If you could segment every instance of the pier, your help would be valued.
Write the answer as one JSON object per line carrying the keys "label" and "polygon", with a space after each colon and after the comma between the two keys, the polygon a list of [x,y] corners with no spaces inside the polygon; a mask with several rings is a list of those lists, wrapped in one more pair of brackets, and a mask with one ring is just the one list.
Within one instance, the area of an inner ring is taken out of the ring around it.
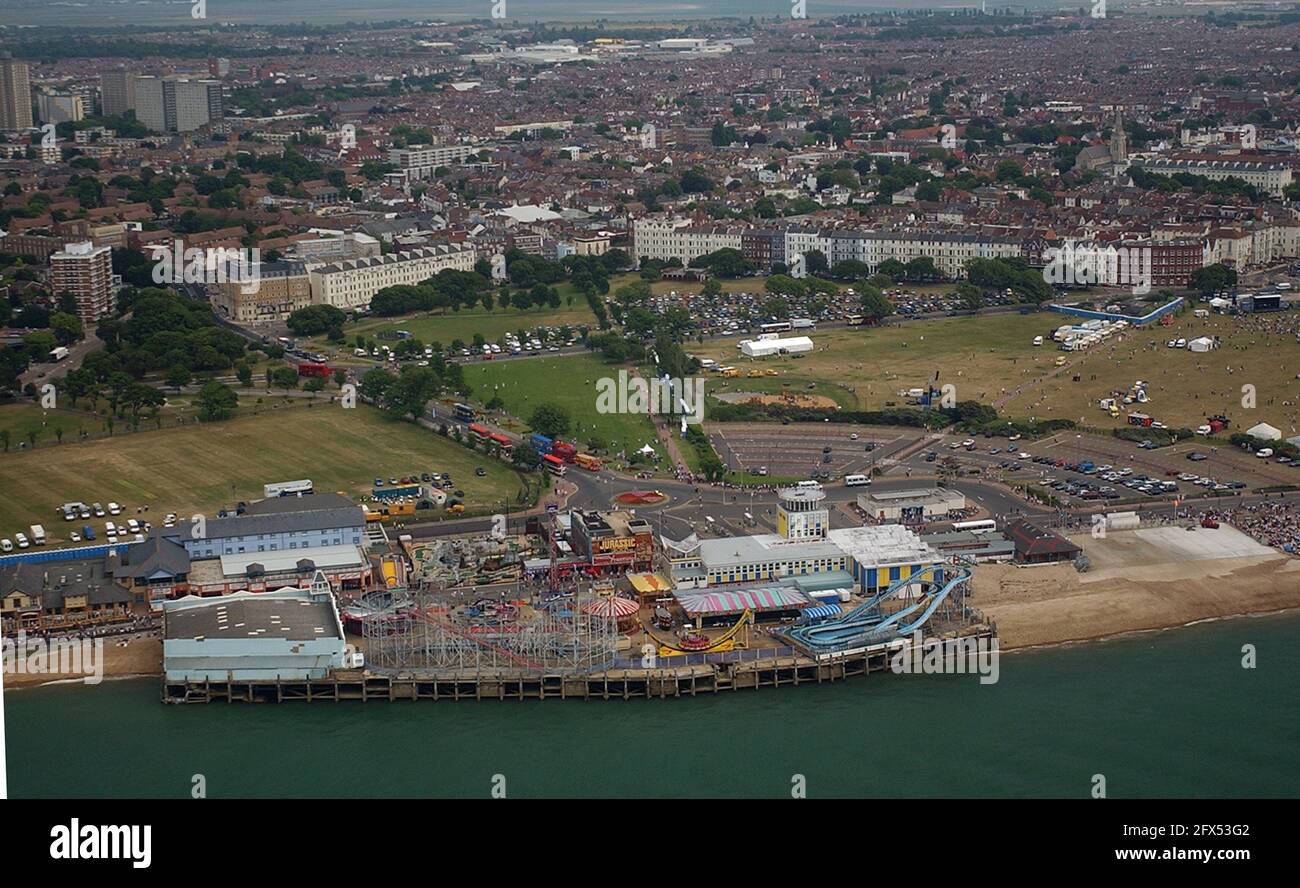
{"label": "pier", "polygon": [[[644,668],[615,668],[586,674],[537,672],[518,668],[486,671],[399,671],[335,670],[326,678],[306,680],[237,680],[190,682],[162,681],[163,703],[231,703],[451,701],[515,701],[556,699],[605,700],[689,697],[733,691],[827,683],[889,670],[893,647],[878,645],[862,650],[813,658],[802,655],[783,655],[730,662]],[[978,632],[961,636],[963,640],[993,641],[994,630],[985,628]]]}

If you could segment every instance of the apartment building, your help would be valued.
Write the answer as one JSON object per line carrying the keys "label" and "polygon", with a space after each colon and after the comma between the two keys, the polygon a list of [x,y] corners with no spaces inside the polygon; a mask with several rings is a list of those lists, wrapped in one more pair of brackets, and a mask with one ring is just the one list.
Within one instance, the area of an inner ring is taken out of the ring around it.
{"label": "apartment building", "polygon": [[82,120],[84,116],[84,107],[81,97],[76,95],[48,93],[41,91],[37,96],[38,115],[42,123],[49,123],[74,122]]}
{"label": "apartment building", "polygon": [[717,226],[690,226],[683,220],[641,218],[634,221],[633,228],[633,253],[636,258],[663,259],[675,258],[687,262],[700,256],[707,255],[721,249],[733,249],[742,252],[745,229],[739,227]]}
{"label": "apartment building", "polygon": [[67,243],[64,248],[50,255],[52,287],[56,296],[66,292],[73,294],[76,304],[76,312],[84,327],[91,327],[114,310],[114,296],[112,276],[111,246],[96,246],[90,241]]}
{"label": "apartment building", "polygon": [[350,232],[336,236],[322,237],[298,241],[292,244],[285,252],[294,258],[306,263],[323,263],[338,260],[377,257],[383,253],[379,240],[361,232]]}
{"label": "apartment building", "polygon": [[403,171],[409,179],[422,179],[431,177],[438,167],[460,162],[482,150],[480,146],[458,145],[435,146],[423,145],[389,149],[389,163]]}
{"label": "apartment building", "polygon": [[477,255],[471,246],[462,243],[423,248],[376,257],[347,260],[311,268],[309,273],[313,303],[331,305],[346,310],[368,306],[374,295],[383,288],[399,285],[416,285],[446,269],[472,271]]}
{"label": "apartment building", "polygon": [[1232,178],[1240,179],[1261,191],[1280,197],[1293,180],[1293,174],[1290,165],[1280,162],[1232,160],[1189,159],[1157,159],[1142,161],[1141,165],[1148,173],[1169,176],[1179,173],[1187,173],[1216,181]]}
{"label": "apartment building", "polygon": [[220,317],[239,323],[259,323],[285,320],[294,311],[312,305],[311,281],[305,264],[301,262],[261,262],[256,269],[257,287],[251,288],[244,282],[230,281],[207,285],[213,309]]}
{"label": "apartment building", "polygon": [[6,52],[0,55],[0,131],[12,131],[29,129],[33,127],[31,108],[31,90],[28,64],[24,61],[14,59],[10,53]]}
{"label": "apartment building", "polygon": [[761,268],[769,268],[778,261],[792,267],[800,257],[815,251],[824,255],[831,266],[841,261],[854,260],[865,263],[873,272],[886,260],[906,262],[923,257],[931,258],[942,275],[949,278],[960,277],[970,259],[1013,258],[1021,255],[1021,241],[1014,238],[949,232],[845,230],[803,228],[777,229],[745,229],[721,227],[691,227],[677,221],[658,219],[637,219],[633,226],[634,251],[638,258],[662,259],[677,258],[687,261],[723,248],[735,248]]}
{"label": "apartment building", "polygon": [[136,108],[135,82],[137,75],[124,69],[114,69],[100,73],[101,106],[104,115],[111,116],[121,115]]}
{"label": "apartment building", "polygon": [[146,76],[135,78],[136,117],[149,129],[160,132],[190,132],[210,123],[224,119],[224,102],[221,82],[217,80]]}

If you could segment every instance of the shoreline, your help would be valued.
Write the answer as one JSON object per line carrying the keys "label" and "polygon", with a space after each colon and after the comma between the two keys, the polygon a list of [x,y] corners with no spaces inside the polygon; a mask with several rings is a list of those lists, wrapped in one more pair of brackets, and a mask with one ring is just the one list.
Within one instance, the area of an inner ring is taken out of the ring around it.
{"label": "shoreline", "polygon": [[[1110,633],[1032,643],[1006,644],[999,638],[999,651],[1003,653],[1020,653],[1106,643],[1144,635],[1172,632],[1209,623],[1300,614],[1300,604],[1266,610],[1250,610],[1237,613],[1205,616],[1190,621],[1157,626],[1123,629]],[[5,674],[4,689],[6,693],[43,688],[84,684],[82,676],[50,673],[39,675],[21,675]],[[161,679],[162,669],[143,671],[138,669],[115,671],[106,666],[101,683],[139,679]]]}

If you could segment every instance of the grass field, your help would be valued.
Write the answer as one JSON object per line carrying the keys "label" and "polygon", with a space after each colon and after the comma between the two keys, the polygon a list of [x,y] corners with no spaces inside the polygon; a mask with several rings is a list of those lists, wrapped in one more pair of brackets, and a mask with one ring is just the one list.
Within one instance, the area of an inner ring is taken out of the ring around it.
{"label": "grass field", "polygon": [[[737,338],[691,347],[691,353],[725,362],[746,373],[752,367],[777,369],[781,376],[751,380],[747,378],[727,380],[732,391],[749,391],[762,381],[771,384],[789,380],[802,390],[810,379],[828,384],[812,392],[829,396],[842,405],[870,409],[904,401],[899,391],[922,386],[939,371],[939,384],[954,384],[957,400],[993,401],[1001,391],[1051,371],[1056,351],[1031,346],[1032,338],[1055,326],[1048,315],[1008,315],[901,322],[880,327],[839,328],[811,334],[816,351],[803,355],[766,358],[754,361],[740,356]],[[717,391],[722,383],[711,381],[705,389]]]}
{"label": "grass field", "polygon": [[[79,408],[44,410],[32,403],[25,401],[0,405],[0,430],[8,430],[10,434],[9,453],[31,447],[29,432],[36,431],[36,448],[59,444],[58,430],[63,430],[63,443],[74,443],[83,437],[93,439],[109,436],[108,424],[109,406],[105,399],[98,401],[95,413],[88,409],[89,402],[82,399]],[[196,421],[197,411],[192,394],[179,394],[163,387],[168,401],[154,420],[142,413],[139,420],[140,430],[156,430],[160,419],[163,427]],[[246,388],[235,386],[235,390],[245,408],[264,410],[276,405],[301,405],[304,401],[285,397],[282,393],[272,394],[259,387]],[[129,431],[130,416],[114,418],[114,432],[119,434]],[[331,385],[326,394],[336,390]]]}
{"label": "grass field", "polygon": [[[513,502],[522,485],[518,475],[508,466],[409,423],[395,421],[366,406],[352,410],[322,405],[236,418],[224,423],[143,432],[90,442],[46,447],[0,456],[0,536],[7,537],[33,523],[43,524],[55,542],[81,522],[65,523],[55,509],[64,501],[120,502],[130,510],[149,504],[151,515],[213,513],[221,506],[261,497],[263,483],[310,477],[319,491],[362,495],[372,488],[374,478],[436,470],[449,472],[466,495],[467,508],[491,508],[507,497]],[[473,473],[480,464],[489,471],[482,479]]]}
{"label": "grass field", "polygon": [[[922,386],[938,372],[938,385],[953,384],[957,400],[973,400],[996,406],[1002,414],[1019,418],[1068,419],[1103,428],[1125,424],[1097,408],[1098,401],[1144,380],[1151,402],[1130,408],[1149,414],[1171,427],[1197,427],[1207,415],[1223,413],[1234,420],[1234,431],[1267,421],[1291,437],[1300,425],[1300,344],[1292,331],[1270,331],[1269,324],[1296,324],[1289,314],[1243,319],[1216,315],[1201,320],[1185,312],[1170,327],[1157,326],[1129,333],[1085,352],[1062,352],[1049,344],[1032,347],[1033,336],[1046,335],[1068,320],[1056,313],[1012,314],[902,322],[878,328],[846,328],[813,333],[814,353],[752,361],[738,356],[738,338],[691,348],[692,353],[726,362],[746,373],[752,366],[777,369],[781,376],[756,379],[709,380],[707,391],[772,390],[784,382],[801,391],[809,379],[821,383],[813,393],[829,395],[842,405],[870,409],[904,401],[899,391]],[[1168,339],[1220,336],[1223,347],[1203,354],[1165,347]],[[1244,409],[1242,385],[1255,386],[1256,407]],[[1066,366],[1056,367],[1057,358],[1065,358]]]}
{"label": "grass field", "polygon": [[604,439],[609,453],[630,452],[647,443],[658,448],[653,426],[646,416],[596,412],[597,380],[603,377],[617,377],[619,367],[607,364],[594,355],[579,354],[561,357],[543,357],[470,365],[465,368],[466,379],[472,385],[475,399],[482,403],[491,399],[494,391],[500,394],[507,412],[526,424],[533,411],[539,404],[548,402],[566,408],[577,427],[574,438],[585,447],[592,434]]}
{"label": "grass field", "polygon": [[[542,326],[585,325],[596,327],[596,320],[584,297],[566,281],[556,286],[562,301],[558,309],[546,307],[523,310],[501,307],[498,303],[490,312],[481,307],[454,312],[417,314],[394,318],[369,318],[344,328],[350,344],[356,335],[371,337],[385,331],[406,330],[425,343],[437,341],[448,347],[456,338],[470,344],[477,332],[490,342],[499,340],[505,333]],[[640,279],[632,273],[610,277],[611,293],[628,282]],[[322,340],[316,347],[320,350],[329,350]],[[573,299],[571,306],[567,301],[571,295]]]}

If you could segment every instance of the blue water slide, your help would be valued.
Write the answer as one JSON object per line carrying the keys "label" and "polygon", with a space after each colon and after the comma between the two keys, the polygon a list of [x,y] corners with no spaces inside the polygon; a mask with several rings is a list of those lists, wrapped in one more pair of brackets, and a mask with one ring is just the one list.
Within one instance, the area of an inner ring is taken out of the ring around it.
{"label": "blue water slide", "polygon": [[[964,568],[947,565],[936,565],[919,570],[907,578],[896,581],[886,589],[838,619],[824,621],[814,625],[798,626],[780,633],[786,639],[812,652],[822,653],[868,643],[876,643],[909,634],[925,624],[957,585],[970,580],[971,572]],[[921,600],[887,616],[879,613],[879,603],[909,585],[924,583],[933,588]],[[933,579],[936,573],[944,568],[951,571],[941,586]]]}

